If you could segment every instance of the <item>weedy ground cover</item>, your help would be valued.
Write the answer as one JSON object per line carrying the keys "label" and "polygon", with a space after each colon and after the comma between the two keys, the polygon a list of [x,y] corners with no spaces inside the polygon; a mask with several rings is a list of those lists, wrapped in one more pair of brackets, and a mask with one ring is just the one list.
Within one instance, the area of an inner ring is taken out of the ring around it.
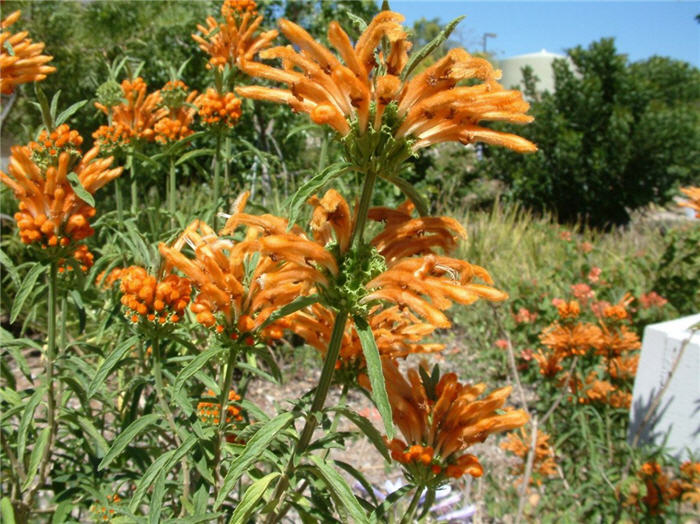
{"label": "weedy ground cover", "polygon": [[[17,96],[29,97],[43,120],[26,145],[12,146],[8,169],[3,171],[1,512],[6,522],[412,522],[437,520],[441,488],[478,482],[453,518],[466,518],[478,501],[482,516],[539,519],[565,515],[570,520],[679,517],[691,513],[699,498],[697,462],[678,464],[661,451],[625,443],[630,390],[638,358],[640,328],[696,303],[695,287],[678,285],[696,262],[684,247],[695,232],[680,227],[666,247],[656,233],[581,234],[515,209],[496,207],[489,214],[435,216],[409,164],[423,148],[480,143],[536,155],[536,144],[482,122],[530,123],[529,105],[518,90],[504,89],[492,64],[457,47],[433,60],[459,19],[420,49],[413,49],[401,15],[386,9],[367,20],[346,14],[355,25],[351,36],[334,20],[327,25],[327,47],[292,20],[271,29],[252,0],[226,0],[190,36],[208,60],[200,73],[207,87],[196,92],[181,79],[187,63],[170,68],[170,80],[154,90],[139,73],[150,66],[122,56],[110,63],[92,105],[105,121],[88,137],[71,128],[88,100],[71,101],[64,110],[59,93],[45,93],[40,83],[63,64],[51,65],[42,45],[15,31],[19,10],[2,19],[1,87],[10,107]],[[358,435],[376,450],[377,461],[401,471],[402,483],[388,492],[333,451],[350,447]],[[297,135],[316,164],[292,175],[278,145]],[[511,471],[482,459],[477,445],[507,432],[499,446],[516,456]],[[271,110],[307,115],[300,125],[276,132]],[[308,388],[284,388],[292,378],[286,361],[306,369]],[[260,139],[256,144],[236,132],[253,120]],[[254,389],[281,392],[262,408]],[[662,280],[652,280],[665,260],[677,261]]]}

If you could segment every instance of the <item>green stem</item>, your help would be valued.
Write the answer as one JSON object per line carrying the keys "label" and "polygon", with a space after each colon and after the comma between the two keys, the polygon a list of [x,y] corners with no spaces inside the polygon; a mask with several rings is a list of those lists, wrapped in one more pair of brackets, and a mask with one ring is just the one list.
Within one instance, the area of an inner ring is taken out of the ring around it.
{"label": "green stem", "polygon": [[171,155],[170,159],[169,178],[168,190],[167,192],[168,206],[168,210],[170,215],[171,223],[171,227],[175,227],[176,222],[175,219],[175,203],[176,181],[176,173],[174,159]]}
{"label": "green stem", "polygon": [[357,220],[352,235],[351,245],[356,242],[361,243],[366,223],[372,195],[376,179],[376,172],[372,169],[367,170],[360,201],[357,214]]}
{"label": "green stem", "polygon": [[57,281],[58,265],[56,260],[52,260],[49,267],[48,286],[47,337],[47,346],[45,372],[47,384],[47,426],[49,430],[48,442],[41,456],[38,477],[25,494],[24,500],[30,507],[36,491],[44,484],[46,478],[50,456],[57,429],[56,424],[56,402],[54,376],[54,367],[57,351],[56,339],[57,335],[56,323],[57,295]]}
{"label": "green stem", "polygon": [[233,372],[235,368],[235,364],[238,353],[238,347],[235,346],[230,349],[225,369],[222,375],[222,381],[220,385],[221,388],[219,401],[220,409],[218,430],[215,444],[214,474],[215,482],[215,494],[219,491],[221,478],[219,473],[219,469],[221,457],[221,450],[223,442],[226,422],[225,421],[226,408],[228,401],[228,393],[231,389],[233,380]]}
{"label": "green stem", "polygon": [[219,187],[221,146],[221,131],[217,129],[216,136],[216,149],[214,159],[213,197],[214,205],[212,222],[214,230],[218,230],[217,221],[217,213],[219,202]]}
{"label": "green stem", "polygon": [[230,151],[230,139],[228,134],[225,139],[224,149],[226,154],[226,160],[223,161],[224,169],[224,181],[225,195],[228,195],[230,192],[230,165],[228,160]]}
{"label": "green stem", "polygon": [[129,157],[129,167],[131,183],[131,213],[135,216],[137,210],[138,194],[138,186],[136,177],[135,160],[135,146],[132,146]]}
{"label": "green stem", "polygon": [[[160,338],[157,334],[153,340],[152,346],[153,364],[153,368],[157,400],[164,414],[172,432],[176,444],[179,448],[182,444],[177,428],[173,414],[165,398],[163,377],[162,372],[162,359],[160,342]],[[187,458],[183,457],[181,461],[181,465],[183,476],[183,498],[187,500],[190,494],[190,481],[189,466],[187,462]],[[185,511],[184,504],[181,511]]]}
{"label": "green stem", "polygon": [[289,486],[289,481],[294,471],[295,456],[302,454],[306,451],[318,422],[316,415],[323,407],[331,384],[336,362],[338,358],[348,315],[348,311],[342,310],[337,313],[323,367],[312,405],[299,440],[291,455],[284,474],[278,480],[275,491],[270,503],[271,512],[265,522],[269,524],[279,521],[283,515],[274,511],[284,497]]}
{"label": "green stem", "polygon": [[115,178],[113,183],[114,187],[116,205],[117,209],[117,215],[119,223],[122,224],[123,222],[123,205],[121,191],[119,185],[119,178]]}
{"label": "green stem", "polygon": [[414,517],[420,500],[423,489],[423,486],[418,486],[415,493],[405,514],[403,519],[401,520],[401,524],[408,524],[414,521]]}

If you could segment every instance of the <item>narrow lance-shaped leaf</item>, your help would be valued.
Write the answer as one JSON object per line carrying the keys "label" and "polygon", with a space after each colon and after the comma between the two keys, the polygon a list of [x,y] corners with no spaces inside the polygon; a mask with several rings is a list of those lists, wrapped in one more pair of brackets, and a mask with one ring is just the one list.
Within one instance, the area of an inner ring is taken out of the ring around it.
{"label": "narrow lance-shaped leaf", "polygon": [[119,435],[113,442],[111,447],[98,466],[98,471],[103,469],[111,463],[126,447],[130,443],[143,431],[150,425],[155,424],[161,419],[161,415],[153,413],[138,418],[123,431]]}
{"label": "narrow lance-shaped leaf", "polygon": [[172,457],[175,454],[176,450],[170,450],[157,458],[146,470],[138,483],[137,487],[132,496],[129,505],[129,510],[133,512],[137,509],[140,502],[148,490],[152,485],[155,479],[163,469],[165,465]]}
{"label": "narrow lance-shaped leaf", "polygon": [[50,435],[50,429],[47,425],[41,432],[35,444],[30,457],[29,467],[27,471],[27,476],[24,485],[22,486],[22,490],[26,490],[32,483],[39,467],[41,459],[46,448],[47,447]]}
{"label": "narrow lance-shaped leaf", "polygon": [[406,180],[396,176],[381,176],[386,180],[396,185],[415,206],[420,216],[424,217],[429,214],[429,205],[425,199],[415,187]]}
{"label": "narrow lance-shaped leaf", "polygon": [[351,489],[341,475],[332,467],[320,457],[313,455],[309,458],[315,465],[314,472],[322,479],[329,489],[334,497],[346,511],[351,522],[363,524],[369,522],[362,507],[354,495]]}
{"label": "narrow lance-shaped leaf", "polygon": [[55,122],[57,126],[62,124],[68,120],[68,119],[87,103],[87,100],[82,100],[75,103],[63,111],[56,117]]}
{"label": "narrow lance-shaped leaf", "polygon": [[89,386],[88,391],[88,396],[92,397],[96,391],[104,382],[111,371],[124,357],[131,348],[139,342],[138,336],[134,335],[116,347],[101,364]]}
{"label": "narrow lance-shaped leaf", "polygon": [[394,430],[393,432],[392,414],[385,383],[380,355],[371,328],[365,319],[358,317],[354,317],[356,329],[361,343],[367,366],[367,370],[372,390],[372,397],[382,418],[387,436],[389,439],[393,438]]}
{"label": "narrow lance-shaped leaf", "polygon": [[298,297],[288,304],[274,311],[262,325],[260,329],[264,329],[273,322],[318,302],[320,297],[315,294],[311,295]]}
{"label": "narrow lance-shaped leaf", "polygon": [[24,304],[32,290],[33,290],[38,278],[45,271],[45,266],[37,262],[30,270],[23,280],[12,304],[10,315],[10,323],[14,323],[16,319],[21,311]]}
{"label": "narrow lance-shaped leaf", "polygon": [[225,347],[219,347],[211,348],[199,354],[188,364],[182,370],[178,375],[175,381],[174,390],[177,391],[182,388],[182,387],[188,379],[194,375],[212,359],[216,357],[220,354],[226,351],[231,351],[231,348],[223,346]]}
{"label": "narrow lance-shaped leaf", "polygon": [[242,524],[246,523],[252,514],[258,502],[263,496],[270,483],[276,478],[280,476],[280,472],[273,472],[257,480],[252,484],[248,488],[241,499],[229,521],[229,524]]}
{"label": "narrow lance-shaped leaf", "polygon": [[404,68],[401,74],[401,80],[405,80],[416,67],[426,58],[435,51],[438,47],[444,43],[458,24],[460,22],[466,17],[460,16],[449,23],[436,37],[417,52],[412,54],[407,64]]}
{"label": "narrow lance-shaped leaf", "polygon": [[17,433],[17,455],[20,457],[24,457],[25,448],[26,444],[28,431],[32,421],[34,420],[34,413],[46,390],[45,386],[36,389],[30,398],[21,417]]}
{"label": "narrow lance-shaped leaf", "polygon": [[384,439],[381,434],[367,418],[350,409],[343,407],[337,407],[329,410],[343,415],[351,421],[368,437],[375,447],[387,461],[391,461],[389,452]]}
{"label": "narrow lance-shaped leaf", "polygon": [[267,448],[268,446],[288,424],[292,422],[294,417],[292,413],[282,413],[269,421],[258,430],[247,443],[242,454],[233,461],[224,481],[222,488],[219,492],[214,507],[215,510],[219,508],[238,480],[258,459]]}
{"label": "narrow lance-shaped leaf", "polygon": [[70,172],[66,177],[74,191],[77,196],[86,203],[92,207],[95,207],[95,201],[92,195],[84,188],[75,172]]}

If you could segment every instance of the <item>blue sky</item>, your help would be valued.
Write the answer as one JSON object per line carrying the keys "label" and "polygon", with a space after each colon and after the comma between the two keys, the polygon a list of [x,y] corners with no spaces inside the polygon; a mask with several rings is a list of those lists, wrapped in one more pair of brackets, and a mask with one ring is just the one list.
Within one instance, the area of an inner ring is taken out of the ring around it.
{"label": "blue sky", "polygon": [[694,20],[700,12],[700,1],[626,1],[622,2],[602,1],[467,1],[391,0],[391,9],[406,16],[406,26],[423,17],[440,18],[443,24],[460,15],[466,15],[455,34],[470,51],[481,50],[483,33],[496,33],[497,37],[487,39],[487,48],[499,58],[540,51],[544,48],[551,52],[564,53],[566,49],[580,45],[587,47],[590,43],[603,37],[614,37],[618,52],[627,54],[631,62],[655,55],[667,56],[700,66],[700,24]]}

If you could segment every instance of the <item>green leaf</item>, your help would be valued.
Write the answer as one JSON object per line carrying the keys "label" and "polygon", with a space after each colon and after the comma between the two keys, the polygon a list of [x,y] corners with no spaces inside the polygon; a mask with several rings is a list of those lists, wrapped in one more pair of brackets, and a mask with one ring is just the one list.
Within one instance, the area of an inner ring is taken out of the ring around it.
{"label": "green leaf", "polygon": [[137,419],[124,430],[114,441],[111,447],[98,466],[99,472],[112,462],[126,447],[130,443],[144,430],[151,425],[157,425],[158,421],[162,418],[160,414],[149,414]]}
{"label": "green leaf", "polygon": [[382,418],[388,439],[392,439],[394,433],[393,428],[391,407],[386,390],[385,380],[383,374],[381,358],[371,328],[365,319],[358,317],[354,317],[355,326],[361,343],[367,366],[367,372],[369,377],[372,390],[372,398]]}
{"label": "green leaf", "polygon": [[5,267],[12,280],[15,287],[20,287],[21,280],[13,263],[11,260],[3,250],[0,250],[0,264]]}
{"label": "green leaf", "polygon": [[410,74],[420,63],[437,49],[441,45],[445,42],[457,25],[460,22],[466,17],[460,16],[449,23],[433,40],[422,47],[418,52],[412,53],[409,61],[403,70],[400,77],[403,82]]}
{"label": "green leaf", "polygon": [[87,100],[82,100],[75,103],[63,111],[56,117],[55,121],[55,125],[58,126],[65,122],[88,102]]}
{"label": "green leaf", "polygon": [[77,196],[86,203],[92,207],[95,207],[95,202],[92,194],[91,194],[84,188],[75,172],[70,172],[66,177],[74,191]]}
{"label": "green leaf", "polygon": [[[2,517],[2,522],[5,524],[15,524],[14,512],[11,501],[8,497],[3,497],[0,501],[0,514]],[[5,42],[6,44],[9,42]]]}
{"label": "green leaf", "polygon": [[318,174],[314,176],[298,188],[296,192],[292,195],[284,207],[289,208],[289,228],[291,228],[295,223],[303,206],[311,196],[312,196],[327,184],[338,177],[353,169],[353,165],[347,162],[339,162],[330,165]]}
{"label": "green leaf", "polygon": [[292,422],[294,418],[293,414],[287,412],[279,415],[270,420],[257,431],[247,443],[242,454],[234,460],[224,480],[223,486],[217,495],[216,501],[213,508],[217,510],[231,491],[238,480],[244,473],[248,471],[258,458],[267,448],[270,443],[278,437],[279,432]]}
{"label": "green leaf", "polygon": [[69,501],[64,501],[58,504],[54,513],[52,517],[51,524],[61,524],[66,521],[75,505],[73,501],[67,500]]}
{"label": "green leaf", "polygon": [[95,374],[88,388],[88,396],[92,397],[97,390],[104,382],[111,371],[124,357],[129,350],[139,341],[138,336],[134,335],[116,347],[102,363]]}
{"label": "green leaf", "polygon": [[367,23],[365,20],[351,12],[350,10],[346,10],[345,15],[349,18],[351,22],[359,33],[363,33],[367,27]]}
{"label": "green leaf", "polygon": [[384,179],[396,185],[415,206],[419,214],[423,217],[429,215],[429,205],[422,195],[418,192],[414,186],[404,179],[397,176],[379,175]]}
{"label": "green leaf", "polygon": [[347,512],[350,522],[359,523],[367,523],[369,522],[362,507],[346,482],[336,469],[330,466],[327,462],[334,463],[331,461],[326,462],[320,457],[313,455],[309,458],[315,465],[314,471],[325,483],[333,496]]}
{"label": "green leaf", "polygon": [[174,390],[177,391],[182,388],[182,387],[188,379],[194,375],[212,359],[224,352],[232,349],[228,347],[225,346],[221,347],[217,347],[211,348],[199,354],[186,366],[182,370],[177,377],[174,384]]}
{"label": "green leaf", "polygon": [[274,311],[266,321],[261,325],[260,330],[265,328],[275,321],[280,319],[315,303],[319,302],[320,298],[317,294],[306,296],[302,296],[298,297],[288,304]]}
{"label": "green leaf", "polygon": [[170,450],[158,457],[146,470],[138,483],[137,487],[132,496],[129,505],[129,510],[132,512],[136,511],[140,502],[145,495],[147,491],[151,486],[156,478],[161,472],[166,464],[172,457],[175,454],[176,450]]}
{"label": "green leaf", "polygon": [[41,432],[37,440],[31,453],[27,475],[24,485],[22,486],[22,490],[26,490],[32,483],[39,467],[41,459],[49,442],[50,433],[50,429],[47,425]]}
{"label": "green leaf", "polygon": [[175,162],[175,166],[177,166],[188,161],[189,160],[201,156],[210,155],[214,155],[216,151],[213,149],[195,149],[197,150],[190,151],[186,153],[179,157],[177,161]]}
{"label": "green leaf", "polygon": [[343,415],[356,425],[369,439],[375,447],[388,462],[392,461],[383,436],[381,434],[367,418],[350,409],[344,407],[330,408],[329,411],[335,412]]}
{"label": "green leaf", "polygon": [[95,442],[96,452],[98,457],[102,456],[107,453],[109,447],[106,441],[102,435],[97,429],[91,420],[83,416],[77,417],[77,421],[84,433],[92,438]]}
{"label": "green leaf", "polygon": [[245,524],[252,514],[258,502],[263,496],[271,481],[280,476],[280,472],[273,472],[257,480],[252,484],[248,488],[241,499],[229,521],[229,524]]}
{"label": "green leaf", "polygon": [[33,289],[38,277],[44,272],[45,268],[42,264],[36,263],[24,278],[13,302],[10,315],[10,323],[14,323],[14,322],[22,309],[24,303]]}
{"label": "green leaf", "polygon": [[54,128],[50,109],[48,100],[45,94],[39,85],[35,81],[34,86],[35,94],[38,100],[44,125],[48,133],[52,132]]}
{"label": "green leaf", "polygon": [[375,505],[378,503],[375,493],[374,489],[371,484],[364,476],[364,475],[351,465],[345,462],[336,460],[335,463],[337,466],[345,471],[354,478],[361,484],[364,489],[372,499]]}
{"label": "green leaf", "polygon": [[34,419],[34,413],[46,390],[45,386],[36,389],[29,399],[22,414],[17,432],[17,457],[24,457],[26,443],[28,431],[31,424]]}
{"label": "green leaf", "polygon": [[12,44],[7,40],[4,41],[3,46],[7,51],[10,56],[15,56],[15,53]]}
{"label": "green leaf", "polygon": [[62,90],[58,90],[54,95],[52,98],[51,102],[50,111],[51,118],[54,123],[54,125],[58,125],[56,122],[56,117],[59,99]]}
{"label": "green leaf", "polygon": [[397,501],[413,489],[413,485],[405,485],[388,495],[382,504],[376,508],[374,512],[370,516],[370,521],[372,524],[377,523],[382,523],[387,522],[386,514],[388,509],[392,507]]}
{"label": "green leaf", "polygon": [[283,141],[284,142],[288,141],[291,137],[300,132],[311,129],[318,129],[318,124],[312,123],[306,123],[293,127],[284,138]]}

